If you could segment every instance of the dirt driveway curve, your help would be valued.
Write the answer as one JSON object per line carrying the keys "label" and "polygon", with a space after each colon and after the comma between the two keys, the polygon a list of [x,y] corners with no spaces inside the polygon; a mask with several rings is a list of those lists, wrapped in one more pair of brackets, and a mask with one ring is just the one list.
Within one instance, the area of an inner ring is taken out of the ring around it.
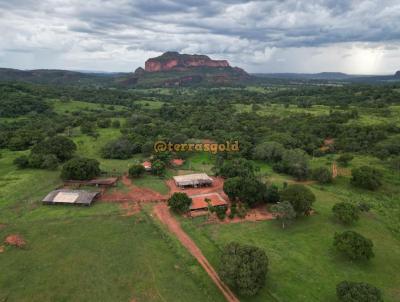
{"label": "dirt driveway curve", "polygon": [[168,208],[165,203],[160,203],[154,206],[154,213],[160,221],[168,227],[169,231],[173,233],[179,240],[183,245],[197,260],[200,264],[205,270],[216,285],[221,291],[225,297],[227,301],[232,302],[239,302],[239,300],[229,288],[228,286],[224,284],[214,269],[191,238],[184,232],[179,223],[170,213]]}

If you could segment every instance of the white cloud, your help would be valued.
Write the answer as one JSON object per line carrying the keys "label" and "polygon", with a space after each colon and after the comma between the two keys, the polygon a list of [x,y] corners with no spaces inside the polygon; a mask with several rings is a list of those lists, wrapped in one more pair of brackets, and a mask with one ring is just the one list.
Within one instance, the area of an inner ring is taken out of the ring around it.
{"label": "white cloud", "polygon": [[142,65],[147,58],[169,50],[191,53],[203,53],[219,59],[226,58],[234,65],[241,66],[252,72],[293,72],[340,71],[352,73],[391,73],[400,68],[396,61],[400,55],[400,4],[394,0],[367,0],[363,1],[349,0],[289,0],[249,1],[223,0],[217,1],[183,0],[179,1],[165,0],[90,0],[86,1],[72,0],[44,0],[39,2],[31,0],[0,0],[0,63],[2,67],[27,68],[60,68],[91,69],[115,71],[131,71]]}

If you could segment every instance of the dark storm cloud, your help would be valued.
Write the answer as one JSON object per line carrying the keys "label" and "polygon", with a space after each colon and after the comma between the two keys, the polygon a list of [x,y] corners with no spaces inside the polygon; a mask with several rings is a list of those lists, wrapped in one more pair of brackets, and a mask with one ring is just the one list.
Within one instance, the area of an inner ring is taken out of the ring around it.
{"label": "dark storm cloud", "polygon": [[[391,47],[398,50],[396,45],[400,40],[400,3],[394,0],[303,0],[269,0],[257,1],[217,0],[212,1],[198,0],[183,0],[179,1],[165,0],[45,0],[41,1],[27,0],[0,0],[0,28],[4,34],[0,36],[0,51],[6,51],[8,56],[12,53],[11,49],[20,50],[26,48],[31,53],[40,48],[54,49],[54,61],[58,56],[85,60],[85,56],[93,59],[97,56],[103,59],[109,55],[117,56],[127,54],[122,51],[144,55],[171,50],[194,52],[202,52],[220,57],[228,56],[232,61],[241,63],[243,54],[254,57],[254,60],[268,60],[272,57],[274,49],[285,50],[299,48],[333,47],[342,43],[358,43],[383,45],[387,50]],[[282,62],[286,59],[278,57]]]}

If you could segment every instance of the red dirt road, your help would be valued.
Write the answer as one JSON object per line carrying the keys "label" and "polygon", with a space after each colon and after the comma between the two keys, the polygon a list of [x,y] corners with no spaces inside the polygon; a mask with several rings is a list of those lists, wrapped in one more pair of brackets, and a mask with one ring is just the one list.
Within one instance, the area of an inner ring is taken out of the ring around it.
{"label": "red dirt road", "polygon": [[129,201],[140,202],[165,201],[168,197],[161,194],[150,189],[135,186],[125,174],[120,181],[127,187],[129,191],[127,192],[116,191],[112,192],[105,192],[100,198],[101,201],[126,202],[131,202]]}
{"label": "red dirt road", "polygon": [[184,232],[179,223],[174,218],[170,213],[168,208],[165,203],[160,203],[154,206],[154,213],[160,221],[168,227],[169,231],[173,233],[179,240],[186,249],[193,255],[208,274],[213,281],[216,285],[221,291],[225,297],[227,301],[232,302],[239,302],[239,300],[229,288],[228,286],[224,284],[214,269],[191,238]]}

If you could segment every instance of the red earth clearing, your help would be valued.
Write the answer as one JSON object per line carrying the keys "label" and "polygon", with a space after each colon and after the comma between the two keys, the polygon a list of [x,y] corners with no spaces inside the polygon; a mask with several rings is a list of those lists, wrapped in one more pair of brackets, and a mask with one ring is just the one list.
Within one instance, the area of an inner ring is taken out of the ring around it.
{"label": "red earth clearing", "polygon": [[4,242],[4,243],[8,245],[17,247],[21,248],[25,246],[26,244],[26,242],[20,235],[16,234],[12,234],[8,236],[7,236]]}
{"label": "red earth clearing", "polygon": [[127,192],[123,192],[119,191],[115,192],[105,192],[100,198],[101,201],[122,202],[127,202],[131,201],[138,202],[165,201],[169,198],[166,196],[147,188],[143,188],[135,186],[129,178],[125,175],[121,179],[122,183],[130,190]]}
{"label": "red earth clearing", "polygon": [[220,278],[217,273],[211,265],[191,238],[184,232],[179,223],[174,218],[170,213],[168,208],[165,203],[160,203],[154,206],[154,213],[159,220],[168,227],[169,231],[175,235],[181,243],[196,259],[204,269],[225,297],[227,301],[232,302],[239,302],[238,298],[234,294],[224,282]]}

